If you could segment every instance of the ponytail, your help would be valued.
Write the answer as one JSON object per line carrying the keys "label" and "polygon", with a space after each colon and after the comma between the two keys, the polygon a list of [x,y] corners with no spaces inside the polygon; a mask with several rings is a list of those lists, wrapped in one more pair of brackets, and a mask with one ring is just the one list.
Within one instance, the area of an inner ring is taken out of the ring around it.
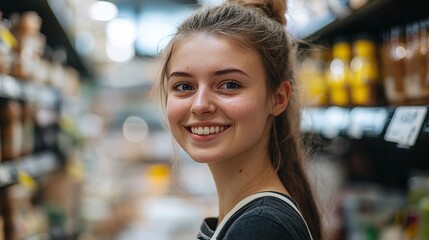
{"label": "ponytail", "polygon": [[296,201],[301,212],[308,225],[314,239],[322,239],[322,234],[319,210],[315,200],[313,192],[304,169],[304,162],[305,156],[301,141],[300,124],[299,104],[297,100],[298,96],[293,93],[289,104],[286,110],[274,119],[270,137],[269,151],[273,166],[277,169],[277,173],[282,183],[288,191],[292,198]]}

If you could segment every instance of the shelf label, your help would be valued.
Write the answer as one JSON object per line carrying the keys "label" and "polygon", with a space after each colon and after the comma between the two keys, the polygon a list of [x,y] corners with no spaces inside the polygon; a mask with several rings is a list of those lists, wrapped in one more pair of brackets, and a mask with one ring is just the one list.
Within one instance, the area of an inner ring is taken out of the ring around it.
{"label": "shelf label", "polygon": [[324,109],[314,108],[307,108],[302,111],[301,130],[305,133],[319,133],[323,126],[325,110]]}
{"label": "shelf label", "polygon": [[415,146],[414,145],[418,136],[427,112],[427,107],[422,106],[420,107],[400,107],[396,108],[391,121],[387,129],[385,134],[384,139],[389,142],[394,142],[405,147]]}
{"label": "shelf label", "polygon": [[382,132],[386,122],[388,115],[388,111],[383,108],[367,108],[355,107],[350,113],[350,125],[348,129],[347,133],[350,137],[360,139],[366,134],[380,136]]}
{"label": "shelf label", "polygon": [[321,129],[321,134],[326,137],[329,138],[334,138],[338,136],[343,132],[346,130],[350,123],[350,110],[346,109],[347,108],[335,107],[330,107],[326,109],[325,116],[322,123],[323,125]]}

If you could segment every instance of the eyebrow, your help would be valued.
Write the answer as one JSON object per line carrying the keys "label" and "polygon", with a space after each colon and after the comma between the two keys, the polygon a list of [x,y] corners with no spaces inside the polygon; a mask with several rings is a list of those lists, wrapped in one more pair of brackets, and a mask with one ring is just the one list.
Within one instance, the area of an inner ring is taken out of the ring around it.
{"label": "eyebrow", "polygon": [[176,71],[177,72],[173,72],[169,75],[169,79],[173,77],[191,77],[192,75],[188,73],[184,72]]}
{"label": "eyebrow", "polygon": [[[247,73],[239,69],[235,68],[226,68],[228,69],[224,69],[213,72],[212,75],[217,76],[225,75],[227,74],[236,73],[244,75],[248,77],[250,77]],[[177,72],[172,72],[169,76],[169,78],[174,77],[191,77],[192,75],[186,72],[176,71]]]}
{"label": "eyebrow", "polygon": [[235,68],[226,68],[228,69],[219,70],[214,72],[213,75],[217,76],[222,75],[233,73],[238,73],[244,75],[248,77],[250,77],[247,73],[239,69]]}

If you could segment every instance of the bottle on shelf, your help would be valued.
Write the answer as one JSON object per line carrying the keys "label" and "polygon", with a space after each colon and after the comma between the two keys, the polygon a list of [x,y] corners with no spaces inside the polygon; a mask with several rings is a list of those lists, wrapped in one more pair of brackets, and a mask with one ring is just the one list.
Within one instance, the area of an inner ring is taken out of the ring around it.
{"label": "bottle on shelf", "polygon": [[42,20],[36,12],[32,11],[22,13],[21,15],[16,13],[10,18],[13,23],[12,32],[17,40],[17,56],[12,67],[11,75],[22,80],[31,81],[35,72],[37,64],[39,63],[43,54],[46,41],[45,36],[40,32]]}
{"label": "bottle on shelf", "polygon": [[414,104],[418,104],[425,100],[425,98],[429,98],[429,87],[426,87],[424,83],[426,74],[422,74],[424,73],[426,64],[423,56],[427,54],[421,50],[428,51],[426,46],[421,47],[421,35],[420,37],[421,30],[423,31],[422,35],[425,35],[425,26],[418,23],[420,22],[414,22],[406,25],[406,47],[405,70],[405,95],[409,102]]}
{"label": "bottle on shelf", "polygon": [[421,56],[420,64],[422,64],[421,68],[421,74],[424,88],[429,88],[429,18],[428,18],[421,21],[420,22],[421,29],[420,32],[420,54],[421,52],[420,58]]}
{"label": "bottle on shelf", "polygon": [[0,135],[2,140],[1,153],[3,161],[12,160],[17,158],[21,156],[23,137],[22,131],[21,114],[22,114],[20,104],[17,100],[12,100],[0,100],[0,121],[1,131]]}
{"label": "bottle on shelf", "polygon": [[332,60],[330,61],[328,73],[328,85],[330,96],[330,102],[332,105],[343,106],[350,106],[350,81],[350,71],[351,49],[351,45],[346,39],[342,38],[337,38],[334,42],[332,46]]}
{"label": "bottle on shelf", "polygon": [[405,77],[405,58],[407,54],[405,41],[404,34],[404,30],[402,26],[395,26],[390,29],[384,36],[382,51],[383,73],[383,82],[385,97],[390,104],[397,105],[405,104],[404,75]]}
{"label": "bottle on shelf", "polygon": [[376,44],[370,35],[360,35],[353,43],[353,57],[350,63],[351,76],[350,81],[351,102],[353,105],[366,106],[373,106],[381,103],[381,99],[383,99],[382,92],[376,49]]}
{"label": "bottle on shelf", "polygon": [[323,106],[327,106],[329,102],[328,89],[326,79],[326,74],[327,50],[320,48],[314,47],[308,51],[309,55],[304,58],[300,63],[299,77],[305,91],[305,96],[303,96],[304,100],[308,106],[312,107]]}
{"label": "bottle on shelf", "polygon": [[23,132],[22,140],[23,138],[22,146],[21,155],[25,156],[29,155],[33,152],[34,144],[34,112],[34,108],[33,104],[29,102],[23,101],[21,103],[22,115],[21,113],[22,134]]}
{"label": "bottle on shelf", "polygon": [[14,48],[16,47],[17,43],[15,38],[10,31],[10,21],[5,20],[7,19],[2,19],[2,15],[0,11],[0,74],[10,74],[10,73],[14,59],[15,54],[14,53]]}
{"label": "bottle on shelf", "polygon": [[418,40],[419,45],[417,53],[417,60],[419,72],[419,81],[420,89],[419,87],[420,94],[419,98],[421,99],[423,104],[427,104],[429,99],[429,19],[426,19],[419,21],[419,42]]}

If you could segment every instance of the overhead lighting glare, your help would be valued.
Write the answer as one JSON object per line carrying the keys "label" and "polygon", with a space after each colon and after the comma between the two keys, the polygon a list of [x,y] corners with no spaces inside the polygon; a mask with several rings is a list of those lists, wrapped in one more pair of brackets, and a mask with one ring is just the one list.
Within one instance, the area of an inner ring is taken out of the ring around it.
{"label": "overhead lighting glare", "polygon": [[90,7],[89,12],[91,19],[99,21],[108,21],[113,19],[117,16],[118,12],[116,5],[110,2],[104,1],[97,1]]}
{"label": "overhead lighting glare", "polygon": [[135,40],[136,40],[137,35],[137,31],[135,25],[131,20],[124,18],[116,18],[112,20],[107,24],[106,29],[108,40],[111,44],[119,47],[133,45]]}
{"label": "overhead lighting glare", "polygon": [[115,62],[121,63],[126,62],[132,59],[135,55],[135,50],[133,45],[124,46],[120,46],[120,47],[109,44],[107,44],[106,49],[106,54],[109,59]]}
{"label": "overhead lighting glare", "polygon": [[223,3],[225,1],[221,0],[198,0],[198,2],[202,5],[219,5]]}
{"label": "overhead lighting glare", "polygon": [[168,10],[154,10],[150,12],[143,12],[140,16],[138,20],[138,33],[136,43],[136,47],[138,52],[149,55],[157,55],[159,51],[163,49],[171,38],[173,34],[176,30],[177,25],[187,16],[192,12],[192,8],[183,8],[179,10],[175,9],[174,11]]}
{"label": "overhead lighting glare", "polygon": [[145,120],[137,116],[130,116],[124,121],[123,126],[123,134],[126,139],[131,142],[135,143],[140,142],[146,138],[148,134],[148,126]]}

